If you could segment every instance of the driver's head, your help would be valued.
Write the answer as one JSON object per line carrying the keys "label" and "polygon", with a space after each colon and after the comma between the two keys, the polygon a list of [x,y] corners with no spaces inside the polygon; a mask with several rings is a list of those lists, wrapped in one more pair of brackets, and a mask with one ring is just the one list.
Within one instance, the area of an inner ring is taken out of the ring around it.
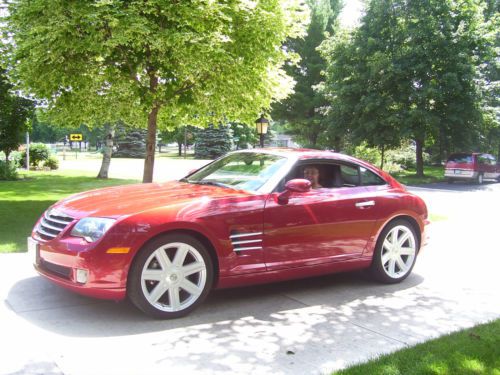
{"label": "driver's head", "polygon": [[319,178],[320,174],[318,168],[314,166],[307,166],[304,170],[304,178],[310,181],[313,188],[319,185]]}

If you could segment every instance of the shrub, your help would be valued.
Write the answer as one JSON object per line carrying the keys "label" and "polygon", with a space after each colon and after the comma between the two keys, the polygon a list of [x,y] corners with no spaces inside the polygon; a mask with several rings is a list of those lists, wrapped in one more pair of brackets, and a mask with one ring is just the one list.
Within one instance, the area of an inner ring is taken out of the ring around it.
{"label": "shrub", "polygon": [[17,163],[13,161],[12,161],[8,163],[4,160],[0,160],[0,180],[15,180],[18,178],[17,167]]}
{"label": "shrub", "polygon": [[17,167],[21,166],[22,152],[18,151],[14,151],[10,153],[9,157],[9,161],[11,162],[15,162]]}
{"label": "shrub", "polygon": [[51,170],[55,170],[59,168],[59,161],[56,156],[52,155],[50,155],[44,163],[44,167],[48,168]]}
{"label": "shrub", "polygon": [[360,159],[368,162],[374,165],[379,166],[380,164],[381,158],[379,150],[375,148],[368,147],[365,142],[360,145],[355,147],[353,152],[353,156]]}
{"label": "shrub", "polygon": [[[38,167],[41,162],[45,162],[49,158],[50,152],[48,146],[42,143],[34,143],[30,145],[29,155],[30,157],[30,166]],[[26,151],[24,150],[21,154],[21,166],[25,167],[26,159]]]}
{"label": "shrub", "polygon": [[[415,148],[412,144],[408,143],[401,146],[400,148],[388,151],[386,154],[386,160],[391,163],[399,165],[404,169],[416,169],[416,159]],[[428,164],[430,160],[430,157],[428,153],[423,153],[424,164]]]}

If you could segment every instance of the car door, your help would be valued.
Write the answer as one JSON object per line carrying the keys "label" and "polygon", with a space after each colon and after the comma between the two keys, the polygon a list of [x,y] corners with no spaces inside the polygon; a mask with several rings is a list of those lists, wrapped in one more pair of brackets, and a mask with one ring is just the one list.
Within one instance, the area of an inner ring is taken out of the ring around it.
{"label": "car door", "polygon": [[266,265],[268,270],[275,270],[294,267],[308,266],[320,263],[331,262],[353,259],[361,256],[374,230],[374,224],[378,217],[375,203],[366,187],[361,185],[358,165],[338,164],[330,162],[325,164],[339,171],[342,182],[339,184],[314,190],[304,193],[293,193],[287,204],[280,204],[277,199],[278,193],[271,194],[267,200],[264,210],[263,242]]}

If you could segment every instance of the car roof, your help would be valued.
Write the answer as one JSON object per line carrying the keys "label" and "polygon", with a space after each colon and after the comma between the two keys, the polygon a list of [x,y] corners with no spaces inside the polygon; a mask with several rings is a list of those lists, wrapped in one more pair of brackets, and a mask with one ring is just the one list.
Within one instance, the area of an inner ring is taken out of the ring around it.
{"label": "car roof", "polygon": [[374,172],[380,176],[393,187],[398,187],[402,188],[402,185],[395,179],[386,172],[367,162],[347,155],[328,150],[320,150],[301,148],[289,148],[272,147],[268,148],[263,148],[247,149],[234,151],[231,153],[263,153],[281,156],[297,161],[304,160],[326,159],[356,164],[364,167]]}
{"label": "car roof", "polygon": [[359,163],[363,161],[347,155],[339,153],[329,150],[321,150],[302,148],[293,148],[273,147],[268,148],[260,148],[240,150],[235,152],[244,152],[267,153],[287,157],[291,157],[295,158],[299,160],[318,159],[328,159]]}

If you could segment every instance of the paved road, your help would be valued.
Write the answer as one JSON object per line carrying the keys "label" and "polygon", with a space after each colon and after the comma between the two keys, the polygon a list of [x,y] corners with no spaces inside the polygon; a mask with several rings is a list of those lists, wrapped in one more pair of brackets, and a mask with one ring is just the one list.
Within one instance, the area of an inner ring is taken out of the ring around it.
{"label": "paved road", "polygon": [[285,374],[324,373],[452,331],[500,317],[498,214],[500,210],[500,184],[481,185],[433,185],[426,188],[411,188],[427,201],[435,221],[430,228],[430,243],[420,256],[413,274],[402,284],[389,286],[373,283],[358,272],[256,287],[214,292],[203,306],[189,317],[171,321],[151,321],[127,303],[100,301],[78,296],[52,285],[33,273],[27,254],[5,254],[0,256],[0,296],[4,302],[0,307],[0,356],[0,374],[176,374],[196,373],[237,374]]}

